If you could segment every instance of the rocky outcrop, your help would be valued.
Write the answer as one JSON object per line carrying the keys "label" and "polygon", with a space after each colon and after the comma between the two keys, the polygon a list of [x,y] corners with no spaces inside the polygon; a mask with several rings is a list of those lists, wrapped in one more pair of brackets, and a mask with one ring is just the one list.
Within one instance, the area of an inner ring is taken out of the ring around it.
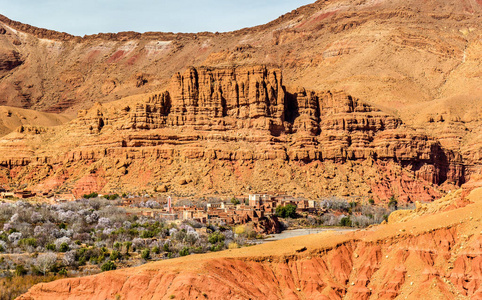
{"label": "rocky outcrop", "polygon": [[[346,90],[351,95],[380,104],[396,106],[402,110],[411,104],[442,98],[478,94],[479,78],[477,74],[480,44],[477,30],[480,6],[467,0],[461,1],[445,0],[436,6],[424,2],[395,0],[391,1],[354,3],[343,1],[313,3],[295,10],[265,25],[224,33],[201,32],[196,34],[152,32],[140,33],[133,32],[105,33],[81,37],[39,28],[11,20],[0,14],[1,31],[6,33],[0,35],[0,48],[19,52],[28,62],[10,77],[0,79],[0,90],[16,81],[29,87],[35,96],[26,107],[44,111],[73,113],[89,107],[95,102],[108,102],[136,94],[156,91],[166,86],[173,73],[180,72],[188,66],[251,66],[255,64],[267,64],[277,66],[289,75],[286,84],[321,90]],[[0,95],[11,100],[9,105],[26,106],[11,89]],[[86,77],[71,83],[63,80],[63,74],[81,73]],[[467,84],[475,88],[466,89]],[[457,68],[463,63],[465,68]],[[146,75],[138,79],[140,73]]]}
{"label": "rocky outcrop", "polygon": [[262,218],[258,221],[257,222],[253,222],[253,228],[257,233],[271,234],[282,233],[280,232],[284,229],[282,225],[279,221],[277,217],[277,216],[272,215],[274,216],[269,216]]}
{"label": "rocky outcrop", "polygon": [[[47,180],[56,173],[41,172],[42,178],[32,172],[50,165],[52,169],[60,168],[71,175],[63,187],[85,192],[90,189],[129,190],[157,185],[156,180],[171,185],[169,191],[198,194],[215,190],[222,193],[249,192],[248,188],[295,191],[315,197],[333,194],[342,195],[361,195],[378,199],[387,199],[394,195],[406,201],[427,201],[441,195],[433,185],[448,184],[459,185],[465,181],[463,157],[457,152],[443,148],[437,140],[421,132],[404,125],[400,119],[340,91],[312,91],[301,88],[290,90],[284,86],[281,71],[263,66],[233,68],[190,68],[173,76],[168,89],[158,93],[127,98],[107,105],[98,103],[89,109],[79,111],[78,117],[68,124],[47,132],[37,131],[35,135],[20,131],[13,137],[7,137],[0,147],[0,166],[10,169],[27,166],[11,180],[33,185]],[[82,187],[82,178],[99,171],[104,180]],[[190,170],[191,184],[176,186],[172,178],[185,178],[186,168]],[[30,150],[29,154],[11,151],[15,146]],[[144,174],[145,178],[135,177],[136,172]],[[220,172],[213,172],[214,165],[220,168]],[[279,170],[290,171],[282,176]],[[340,166],[350,162],[348,169]],[[266,181],[259,181],[266,173]],[[290,185],[296,181],[297,188]]]}
{"label": "rocky outcrop", "polygon": [[16,51],[11,50],[13,51],[2,51],[0,54],[0,73],[2,72],[9,71],[17,67],[23,63],[23,61],[20,57],[20,54]]}
{"label": "rocky outcrop", "polygon": [[41,28],[36,27],[9,19],[5,16],[0,14],[0,22],[13,27],[20,31],[32,34],[37,37],[42,38],[51,38],[65,41],[75,38],[72,35],[65,33],[58,32]]}
{"label": "rocky outcrop", "polygon": [[181,75],[179,73],[172,78],[169,90],[171,101],[170,115],[168,120],[169,125],[176,126],[186,125],[192,126],[196,129],[216,130],[217,125],[221,130],[232,129],[250,128],[268,130],[283,126],[285,107],[285,99],[280,70],[271,69],[261,66],[256,67],[228,68],[212,70],[204,68],[199,69],[189,68]]}
{"label": "rocky outcrop", "polygon": [[403,222],[396,222],[346,234],[324,233],[288,239],[257,246],[152,263],[137,268],[108,272],[89,277],[65,279],[35,286],[18,299],[74,299],[86,297],[132,299],[167,299],[171,298],[190,299],[200,298],[217,299],[333,299],[392,299],[397,298],[422,299],[476,299],[482,297],[482,276],[480,269],[482,254],[480,228],[482,190],[479,188],[468,194],[468,204],[464,207],[441,211],[431,207],[432,212]]}

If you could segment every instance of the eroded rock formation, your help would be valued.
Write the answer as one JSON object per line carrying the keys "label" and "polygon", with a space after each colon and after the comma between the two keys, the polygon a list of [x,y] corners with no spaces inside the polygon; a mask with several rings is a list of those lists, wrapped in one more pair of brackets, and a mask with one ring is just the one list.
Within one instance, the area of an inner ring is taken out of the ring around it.
{"label": "eroded rock formation", "polygon": [[0,53],[0,72],[2,73],[6,71],[9,71],[15,68],[23,63],[23,61],[20,56],[21,55],[17,52],[12,50],[13,51],[7,51]]}
{"label": "eroded rock formation", "polygon": [[[481,90],[480,61],[482,45],[479,31],[481,4],[473,1],[440,0],[436,3],[411,0],[377,1],[320,1],[300,8],[264,25],[227,33],[205,33],[191,34],[122,32],[79,37],[38,28],[0,16],[0,104],[53,112],[65,112],[80,117],[71,124],[51,133],[10,136],[2,147],[3,183],[18,181],[33,187],[49,179],[67,190],[89,190],[76,184],[86,176],[108,178],[92,186],[107,190],[123,190],[133,181],[142,189],[153,190],[155,186],[164,185],[185,195],[216,190],[247,193],[267,188],[315,196],[332,194],[370,196],[384,200],[392,195],[402,195],[404,199],[434,199],[442,190],[449,190],[482,172]],[[193,180],[180,188],[175,182],[186,176]],[[150,165],[144,166],[140,163],[147,160]]]}
{"label": "eroded rock formation", "polygon": [[[440,194],[432,185],[450,184],[459,185],[466,180],[463,156],[456,151],[444,148],[436,139],[404,125],[400,119],[343,92],[323,91],[311,91],[300,87],[290,91],[283,84],[281,71],[263,66],[248,67],[206,68],[190,68],[173,76],[168,89],[159,93],[128,98],[109,104],[96,104],[88,110],[81,110],[77,118],[68,124],[45,132],[35,131],[18,132],[4,138],[1,148],[0,166],[9,169],[11,181],[23,182],[33,187],[56,176],[56,172],[68,173],[67,182],[60,183],[60,187],[83,191],[90,190],[79,186],[85,176],[99,175],[105,184],[91,186],[108,191],[127,190],[157,186],[159,181],[171,185],[170,192],[196,193],[216,190],[223,193],[249,192],[250,187],[259,190],[284,190],[314,196],[328,195],[333,192],[340,195],[372,195],[377,199],[387,199],[393,195],[408,201],[432,199]],[[176,177],[192,177],[189,185],[175,185]],[[349,161],[348,170],[341,166]],[[26,151],[12,151],[15,147]]]}

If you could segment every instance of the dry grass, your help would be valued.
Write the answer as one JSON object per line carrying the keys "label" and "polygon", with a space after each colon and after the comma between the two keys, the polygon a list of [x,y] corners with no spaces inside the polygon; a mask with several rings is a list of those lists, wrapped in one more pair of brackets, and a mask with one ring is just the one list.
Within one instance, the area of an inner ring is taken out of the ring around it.
{"label": "dry grass", "polygon": [[48,282],[63,278],[66,276],[54,275],[41,276],[37,275],[27,275],[25,276],[19,276],[0,278],[0,300],[7,300],[14,299],[27,291],[29,288],[38,283],[44,282]]}

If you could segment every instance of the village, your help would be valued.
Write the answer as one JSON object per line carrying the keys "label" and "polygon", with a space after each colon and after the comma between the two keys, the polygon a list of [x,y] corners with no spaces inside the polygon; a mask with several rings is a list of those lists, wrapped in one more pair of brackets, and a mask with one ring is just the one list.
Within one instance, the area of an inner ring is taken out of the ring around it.
{"label": "village", "polygon": [[[188,199],[177,197],[152,197],[148,195],[141,196],[135,195],[125,195],[116,197],[116,205],[125,208],[127,213],[142,216],[156,217],[170,222],[190,220],[205,224],[210,224],[220,226],[233,226],[251,223],[257,232],[268,233],[279,233],[281,229],[276,212],[276,208],[291,206],[295,213],[300,216],[319,216],[327,211],[320,205],[319,201],[297,198],[281,193],[273,192],[235,196],[230,199],[213,198],[209,201],[185,201]],[[19,199],[40,198],[51,204],[62,203],[78,200],[84,197],[76,198],[73,194],[67,193],[62,194],[46,193],[37,194],[33,192],[25,190],[8,191],[0,187],[0,200],[7,201],[13,201]],[[150,200],[158,203],[153,207],[144,207],[140,204]],[[97,197],[104,197],[108,199],[109,195],[96,194]]]}
{"label": "village", "polygon": [[[364,227],[382,222],[391,210],[397,209],[389,205],[387,209],[382,206],[374,205],[373,200],[359,197],[331,197],[315,200],[292,196],[284,192],[267,192],[244,195],[228,196],[215,195],[194,198],[162,194],[153,195],[148,193],[132,194],[103,194],[93,193],[80,196],[71,193],[35,192],[24,190],[16,190],[10,191],[0,186],[0,202],[30,201],[53,205],[95,198],[107,200],[113,205],[123,209],[127,216],[148,217],[178,224],[188,221],[197,222],[205,226],[210,225],[232,227],[248,224],[256,232],[260,234],[269,234],[278,233],[287,228],[314,227],[321,226]],[[285,215],[283,211],[290,211]],[[287,222],[287,218],[292,221]]]}
{"label": "village", "polygon": [[[298,199],[288,195],[282,194],[266,194],[253,194],[236,196],[227,201],[202,202],[198,204],[184,205],[173,205],[172,198],[168,197],[166,202],[161,203],[164,207],[161,209],[141,210],[136,213],[143,215],[148,215],[152,217],[156,215],[163,219],[172,221],[179,220],[190,220],[205,224],[211,224],[219,226],[232,226],[251,223],[257,232],[270,233],[279,233],[281,229],[276,212],[277,207],[286,207],[290,206],[294,208],[297,215],[319,215],[326,211],[314,200]],[[135,206],[139,199],[133,198],[122,199],[122,206],[127,207]]]}

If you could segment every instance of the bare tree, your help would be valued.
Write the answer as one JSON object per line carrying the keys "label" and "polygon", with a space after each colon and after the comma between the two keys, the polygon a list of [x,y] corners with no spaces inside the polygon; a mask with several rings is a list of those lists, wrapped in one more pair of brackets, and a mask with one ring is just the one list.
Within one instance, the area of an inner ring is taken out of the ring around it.
{"label": "bare tree", "polygon": [[50,252],[44,254],[40,254],[35,261],[34,265],[36,266],[43,275],[45,275],[49,269],[53,267],[56,262],[57,258],[57,254]]}
{"label": "bare tree", "polygon": [[65,265],[69,266],[73,266],[75,264],[76,260],[76,252],[75,250],[71,250],[71,251],[66,252],[63,258],[63,261]]}

